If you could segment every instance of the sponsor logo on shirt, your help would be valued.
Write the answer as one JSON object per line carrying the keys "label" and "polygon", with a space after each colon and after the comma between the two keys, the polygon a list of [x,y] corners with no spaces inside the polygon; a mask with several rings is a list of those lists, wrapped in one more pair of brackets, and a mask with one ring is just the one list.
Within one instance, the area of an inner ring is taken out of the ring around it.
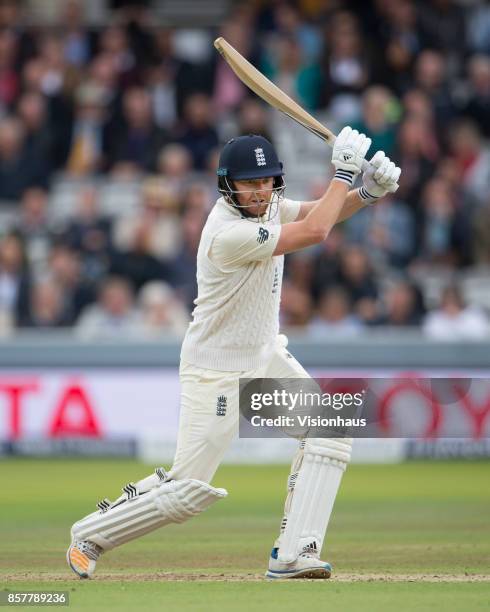
{"label": "sponsor logo on shirt", "polygon": [[269,231],[264,228],[261,227],[260,229],[259,227],[257,241],[260,244],[262,244],[268,240],[269,236]]}

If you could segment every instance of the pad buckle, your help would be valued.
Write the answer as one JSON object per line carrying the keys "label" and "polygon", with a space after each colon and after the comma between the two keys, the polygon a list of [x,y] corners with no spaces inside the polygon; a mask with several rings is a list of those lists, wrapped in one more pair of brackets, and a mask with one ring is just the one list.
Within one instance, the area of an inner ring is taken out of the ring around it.
{"label": "pad buckle", "polygon": [[160,467],[155,469],[155,473],[161,482],[165,482],[168,478],[168,474],[164,468]]}
{"label": "pad buckle", "polygon": [[123,487],[122,490],[124,494],[125,492],[128,501],[132,500],[138,496],[138,491],[135,484],[133,483],[129,483]]}
{"label": "pad buckle", "polygon": [[106,512],[110,509],[111,505],[111,501],[108,498],[104,498],[104,499],[97,503],[96,505],[99,510],[102,514]]}

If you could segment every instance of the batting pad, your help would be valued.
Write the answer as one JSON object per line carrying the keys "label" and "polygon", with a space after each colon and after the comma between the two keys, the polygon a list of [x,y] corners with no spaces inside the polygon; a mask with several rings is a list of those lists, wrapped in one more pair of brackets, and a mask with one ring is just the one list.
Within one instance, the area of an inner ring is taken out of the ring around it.
{"label": "batting pad", "polygon": [[295,483],[290,511],[288,513],[285,529],[281,535],[278,559],[283,562],[288,563],[295,561],[301,552],[306,551],[320,552],[335,500],[343,474],[350,459],[352,443],[352,439],[326,439],[312,438],[305,441],[303,460]]}
{"label": "batting pad", "polygon": [[88,540],[102,547],[104,552],[141,536],[167,524],[174,523],[181,523],[204,511],[214,502],[227,496],[227,490],[220,488],[215,488],[208,484],[194,479],[165,481],[146,492],[127,499],[119,504],[104,511],[94,512],[74,524],[72,528],[72,537],[77,541]]}

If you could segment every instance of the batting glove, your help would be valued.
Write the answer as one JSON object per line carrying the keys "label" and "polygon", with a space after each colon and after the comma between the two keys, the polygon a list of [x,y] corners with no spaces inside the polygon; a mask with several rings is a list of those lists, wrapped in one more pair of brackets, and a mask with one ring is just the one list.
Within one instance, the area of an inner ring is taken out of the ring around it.
{"label": "batting glove", "polygon": [[363,185],[359,190],[359,197],[368,204],[376,201],[388,193],[395,193],[398,188],[398,181],[401,173],[401,169],[395,165],[383,151],[378,151],[369,162],[369,166],[364,172],[362,177],[363,181]]}
{"label": "batting glove", "polygon": [[362,170],[362,166],[366,154],[371,144],[371,139],[355,130],[350,127],[345,127],[336,138],[333,149],[332,159],[332,163],[336,169],[334,178],[342,181],[351,186],[357,176]]}

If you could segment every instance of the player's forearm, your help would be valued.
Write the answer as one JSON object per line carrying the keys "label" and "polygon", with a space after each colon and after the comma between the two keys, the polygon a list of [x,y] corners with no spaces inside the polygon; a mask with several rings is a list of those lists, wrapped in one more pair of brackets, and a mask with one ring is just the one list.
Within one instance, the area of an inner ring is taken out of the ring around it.
{"label": "player's forearm", "polygon": [[366,202],[359,197],[358,193],[358,189],[349,191],[336,221],[338,223],[344,221],[366,206]]}
{"label": "player's forearm", "polygon": [[330,184],[324,195],[317,201],[305,217],[303,221],[306,228],[313,233],[325,238],[337,221],[339,216],[344,208],[348,191],[348,184],[334,179]]}
{"label": "player's forearm", "polygon": [[273,255],[280,255],[296,251],[322,242],[328,235],[335,223],[344,203],[348,190],[348,184],[334,179],[325,193],[313,206],[302,220],[284,224],[281,229],[280,236]]}

